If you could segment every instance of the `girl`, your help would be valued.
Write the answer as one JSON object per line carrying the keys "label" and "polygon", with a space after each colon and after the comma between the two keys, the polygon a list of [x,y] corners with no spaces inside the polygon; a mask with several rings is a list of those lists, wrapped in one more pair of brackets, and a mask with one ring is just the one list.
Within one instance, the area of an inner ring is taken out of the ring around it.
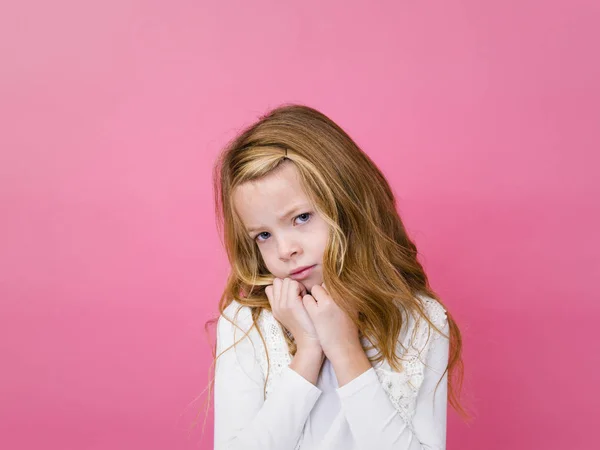
{"label": "girl", "polygon": [[277,108],[244,131],[224,150],[215,167],[215,189],[218,218],[232,270],[220,301],[217,334],[214,396],[215,426],[215,449],[300,450],[445,449],[447,400],[462,413],[457,397],[462,376],[460,331],[432,289],[395,207],[395,198],[385,177],[344,131],[323,114],[307,106],[293,105]]}

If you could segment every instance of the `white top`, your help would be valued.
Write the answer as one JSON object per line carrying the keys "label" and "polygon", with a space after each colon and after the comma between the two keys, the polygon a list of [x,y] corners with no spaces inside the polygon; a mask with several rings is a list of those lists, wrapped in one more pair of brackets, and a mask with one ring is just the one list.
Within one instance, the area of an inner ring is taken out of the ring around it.
{"label": "white top", "polygon": [[[445,309],[436,301],[428,297],[420,297],[429,319],[447,336],[442,336],[430,327],[426,321],[410,317],[403,327],[399,341],[406,348],[398,347],[398,354],[402,356],[402,372],[394,371],[386,361],[379,363],[340,388],[331,364],[326,358],[315,386],[289,367],[291,360],[281,327],[269,311],[262,311],[258,323],[266,343],[266,349],[255,327],[244,337],[252,324],[250,309],[234,301],[224,311],[242,330],[221,316],[217,326],[217,355],[239,340],[235,347],[218,357],[215,369],[214,409],[215,413],[215,450],[403,450],[446,449],[447,373],[442,377],[448,362],[449,342],[447,338],[449,331]],[[264,387],[267,370],[266,351],[271,363],[265,400]],[[376,354],[376,349],[368,349],[367,356]]]}

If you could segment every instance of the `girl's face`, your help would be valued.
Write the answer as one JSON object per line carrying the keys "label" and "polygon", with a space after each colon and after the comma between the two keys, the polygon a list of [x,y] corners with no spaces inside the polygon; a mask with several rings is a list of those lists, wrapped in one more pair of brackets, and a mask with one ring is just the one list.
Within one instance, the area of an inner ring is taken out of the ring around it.
{"label": "girl's face", "polygon": [[[289,161],[284,161],[276,170],[259,180],[245,183],[237,187],[233,194],[233,204],[250,238],[255,241],[267,267],[273,276],[283,279],[287,277],[298,280],[310,292],[313,286],[323,283],[322,268],[322,261],[329,234],[329,226],[316,211],[303,189],[296,166]],[[293,273],[304,267],[311,267],[297,275]]]}

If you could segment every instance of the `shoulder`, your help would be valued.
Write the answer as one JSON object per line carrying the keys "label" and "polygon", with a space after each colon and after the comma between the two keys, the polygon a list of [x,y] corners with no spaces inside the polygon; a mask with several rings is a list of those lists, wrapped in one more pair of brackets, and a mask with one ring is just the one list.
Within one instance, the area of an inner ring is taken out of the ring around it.
{"label": "shoulder", "polygon": [[234,299],[219,316],[217,324],[217,333],[221,338],[225,335],[237,335],[239,331],[243,334],[249,332],[253,326],[252,313],[250,307],[242,305]]}
{"label": "shoulder", "polygon": [[423,294],[417,294],[415,297],[422,311],[401,312],[405,321],[398,341],[397,354],[400,358],[401,370],[395,370],[386,359],[374,367],[375,371],[383,387],[395,408],[412,428],[412,419],[415,414],[418,396],[426,374],[429,369],[428,358],[435,343],[441,337],[448,334],[448,327],[446,310],[438,300]]}
{"label": "shoulder", "polygon": [[243,305],[236,300],[232,300],[219,317],[217,325],[217,332],[218,336],[233,335],[237,337],[248,335],[251,339],[258,342],[262,342],[260,335],[265,339],[275,342],[285,342],[281,327],[270,311],[262,309],[255,322],[252,315],[252,309],[248,306]]}
{"label": "shoulder", "polygon": [[405,348],[411,348],[425,353],[432,342],[442,337],[448,337],[449,333],[449,327],[446,310],[438,300],[424,294],[417,294],[415,297],[419,302],[422,312],[415,310],[411,312],[401,335],[399,344]]}
{"label": "shoulder", "polygon": [[233,300],[224,310],[218,320],[217,333],[217,343],[221,342],[219,349],[235,344],[235,351],[239,359],[244,361],[244,367],[254,368],[258,367],[265,380],[266,395],[270,393],[275,381],[281,374],[285,367],[290,365],[291,357],[281,326],[269,310],[262,309],[255,322],[252,316],[252,309]]}
{"label": "shoulder", "polygon": [[[448,325],[447,316],[447,311],[439,301],[435,299],[424,294],[417,294],[416,298],[419,300],[423,310],[427,317],[428,320],[432,322],[434,326],[440,330],[446,329]],[[421,321],[426,323],[430,328],[430,325],[421,317]]]}
{"label": "shoulder", "polygon": [[237,300],[232,300],[230,304],[226,307],[220,317],[220,320],[223,319],[227,320],[228,319],[234,320],[242,322],[249,320],[251,320],[251,311],[250,307],[242,305]]}

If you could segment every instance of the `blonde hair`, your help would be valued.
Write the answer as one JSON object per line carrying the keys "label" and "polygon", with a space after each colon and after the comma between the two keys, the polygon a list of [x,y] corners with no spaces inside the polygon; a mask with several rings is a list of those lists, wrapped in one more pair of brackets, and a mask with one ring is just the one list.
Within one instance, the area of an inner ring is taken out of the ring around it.
{"label": "blonde hair", "polygon": [[[386,359],[395,370],[401,371],[400,358],[396,353],[397,343],[404,323],[403,312],[415,313],[437,329],[427,316],[417,294],[422,294],[442,302],[431,288],[423,268],[417,259],[417,248],[410,239],[396,209],[395,198],[387,180],[373,162],[341,128],[319,111],[303,105],[284,105],[271,111],[236,137],[222,152],[214,167],[214,184],[216,215],[231,268],[231,272],[219,303],[220,316],[233,300],[251,308],[254,325],[264,341],[256,322],[263,309],[271,309],[264,289],[274,280],[262,259],[256,243],[248,237],[233,206],[232,195],[234,189],[244,183],[262,178],[288,159],[295,164],[308,196],[319,213],[330,226],[329,241],[323,256],[323,280],[341,308],[354,318],[361,335],[366,336],[378,351],[373,363]],[[452,316],[448,311],[450,354],[447,370],[449,383],[449,404],[464,417],[468,416],[459,401],[463,372],[461,356],[461,334]],[[284,332],[291,355],[295,354],[296,346],[292,338]],[[219,355],[214,355],[214,363]]]}

